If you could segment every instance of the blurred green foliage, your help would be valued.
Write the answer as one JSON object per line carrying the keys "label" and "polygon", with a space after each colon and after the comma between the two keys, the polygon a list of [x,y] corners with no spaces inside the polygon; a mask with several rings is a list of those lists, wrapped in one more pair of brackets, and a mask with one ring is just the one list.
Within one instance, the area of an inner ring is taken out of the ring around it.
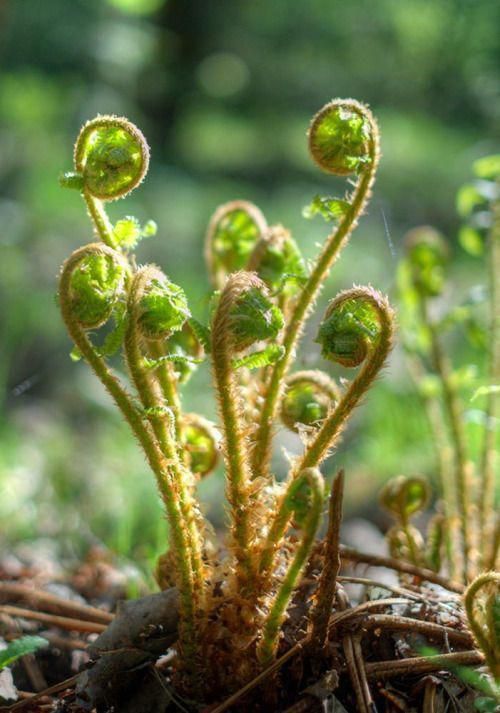
{"label": "blurred green foliage", "polygon": [[[305,133],[311,115],[333,96],[352,96],[371,105],[381,125],[383,160],[371,207],[321,297],[325,301],[341,287],[368,281],[392,293],[402,234],[414,224],[435,223],[455,244],[452,266],[458,298],[483,279],[480,265],[455,247],[459,221],[454,211],[454,195],[469,176],[472,160],[495,151],[500,117],[500,4],[495,0],[293,0],[187,3],[180,0],[5,0],[0,7],[1,58],[0,93],[0,392],[0,519],[10,538],[68,534],[71,548],[102,538],[120,552],[148,553],[164,543],[159,504],[141,455],[84,365],[70,362],[70,348],[54,298],[57,267],[74,248],[89,241],[89,226],[78,194],[60,190],[57,177],[71,166],[71,146],[81,124],[98,113],[126,115],[142,129],[152,145],[152,164],[148,181],[128,201],[127,212],[158,222],[160,239],[140,246],[141,259],[160,263],[173,281],[185,287],[195,318],[206,314],[208,285],[201,256],[205,226],[217,204],[237,197],[259,203],[270,223],[280,222],[290,229],[307,257],[328,228],[322,220],[305,221],[301,211],[316,195],[341,191],[341,181],[319,174],[307,156]],[[432,474],[434,464],[423,415],[397,349],[387,373],[358,415],[331,467],[346,467],[348,507],[367,510],[378,481],[401,472]],[[208,372],[201,370],[188,386],[185,408],[213,414]],[[200,485],[210,515],[219,523],[221,482],[215,476]],[[323,367],[310,327],[299,367]],[[113,220],[123,217],[120,203],[110,207]],[[282,444],[292,451],[299,445],[283,434]],[[459,341],[460,359],[471,360]],[[476,438],[472,416],[469,437]]]}

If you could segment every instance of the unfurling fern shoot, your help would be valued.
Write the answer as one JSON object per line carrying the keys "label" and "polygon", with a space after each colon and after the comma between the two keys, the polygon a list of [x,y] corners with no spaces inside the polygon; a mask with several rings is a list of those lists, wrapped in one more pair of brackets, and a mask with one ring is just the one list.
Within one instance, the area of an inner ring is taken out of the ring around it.
{"label": "unfurling fern shoot", "polygon": [[[112,224],[106,212],[106,203],[126,196],[146,175],[150,153],[142,133],[126,119],[102,115],[84,125],[76,142],[73,172],[63,175],[61,184],[82,192],[98,241],[75,251],[63,265],[59,293],[62,315],[75,347],[74,354],[87,362],[111,394],[144,451],[159,488],[169,522],[169,549],[159,560],[156,574],[161,587],[176,585],[179,591],[180,620],[175,683],[191,697],[206,703],[246,682],[277,656],[289,606],[311,554],[324,505],[324,483],[319,467],[339,437],[350,415],[386,362],[393,336],[393,314],[387,300],[373,288],[355,287],[331,300],[318,334],[324,357],[359,372],[342,391],[329,376],[314,370],[289,373],[303,327],[330,269],[351,234],[369,198],[379,158],[378,128],[368,108],[353,100],[333,100],[318,113],[310,126],[309,143],[312,159],[327,173],[351,177],[355,188],[343,198],[314,198],[309,213],[320,212],[336,224],[309,270],[290,232],[282,225],[269,226],[259,208],[241,199],[223,205],[213,214],[207,233],[205,250],[210,281],[215,289],[209,325],[193,317],[184,291],[156,265],[138,266],[134,253],[142,239],[157,232],[152,220],[143,225],[129,215]],[[196,500],[196,483],[215,468],[220,450],[224,464],[230,524],[228,547],[220,550],[211,543]],[[210,358],[220,418],[216,427],[198,414],[183,413],[181,388],[206,355]],[[270,456],[274,423],[278,414],[287,427],[303,435],[304,451],[292,464],[286,480],[278,484],[270,469]],[[131,385],[125,386],[107,359],[121,348]],[[97,340],[101,326],[115,324],[104,340]]]}

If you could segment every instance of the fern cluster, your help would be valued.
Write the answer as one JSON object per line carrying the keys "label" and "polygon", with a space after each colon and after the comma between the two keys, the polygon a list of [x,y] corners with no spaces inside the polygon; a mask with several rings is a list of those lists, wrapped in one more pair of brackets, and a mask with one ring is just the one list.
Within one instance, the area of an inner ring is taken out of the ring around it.
{"label": "fern cluster", "polygon": [[[200,699],[242,684],[276,657],[286,613],[313,547],[325,503],[325,484],[319,468],[337,442],[352,412],[383,367],[392,343],[394,316],[386,298],[371,287],[353,287],[330,301],[317,335],[324,358],[358,371],[342,388],[320,371],[291,372],[298,342],[325,278],[348,240],[367,204],[379,159],[379,134],[371,111],[354,100],[336,100],[325,106],[312,121],[308,137],[312,158],[326,172],[349,177],[353,188],[342,197],[316,197],[309,208],[333,223],[318,257],[307,267],[296,242],[282,225],[269,226],[259,208],[245,201],[234,201],[218,208],[209,223],[205,249],[208,271],[214,288],[208,325],[193,319],[185,292],[155,265],[138,266],[134,252],[141,239],[156,232],[152,221],[143,227],[131,216],[112,224],[105,211],[105,203],[123,197],[141,182],[148,167],[149,149],[140,131],[124,118],[101,116],[85,125],[76,141],[73,172],[63,175],[62,184],[81,191],[95,230],[95,241],[75,251],[63,265],[58,292],[62,315],[74,344],[73,357],[84,359],[109,391],[145,453],[165,506],[170,532],[170,547],[158,564],[158,582],[164,587],[175,585],[179,591],[181,621],[177,649],[178,680]],[[195,497],[195,482],[214,468],[220,451],[224,460],[230,521],[226,550],[215,548]],[[220,417],[217,427],[198,415],[183,412],[180,389],[200,362],[210,360]],[[287,480],[278,483],[271,470],[270,455],[277,419],[302,436],[303,452],[292,460]],[[331,591],[319,589],[311,621],[322,621],[321,612],[331,607]],[[110,364],[110,357],[121,350],[130,383]],[[325,627],[317,625],[316,644],[324,643]]]}

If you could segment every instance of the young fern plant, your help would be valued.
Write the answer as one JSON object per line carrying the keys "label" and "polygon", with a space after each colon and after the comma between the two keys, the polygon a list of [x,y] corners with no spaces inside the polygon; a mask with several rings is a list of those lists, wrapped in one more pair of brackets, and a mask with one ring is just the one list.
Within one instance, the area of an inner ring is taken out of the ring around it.
{"label": "young fern plant", "polygon": [[[62,185],[80,190],[95,230],[94,242],[75,251],[63,265],[58,292],[62,315],[74,345],[73,356],[86,361],[109,392],[138,441],[153,472],[168,518],[170,548],[159,560],[156,574],[161,587],[176,586],[179,592],[180,622],[176,661],[177,685],[199,701],[209,701],[243,684],[277,657],[291,601],[309,560],[325,504],[325,485],[319,468],[341,436],[351,414],[384,366],[392,343],[395,318],[386,298],[371,287],[354,287],[331,299],[317,336],[325,359],[359,371],[342,390],[328,375],[318,370],[289,373],[303,328],[330,269],[350,237],[368,201],[379,158],[379,137],[376,123],[368,108],[353,100],[333,100],[316,115],[308,132],[311,158],[326,172],[355,178],[353,190],[342,198],[315,197],[308,213],[320,213],[335,224],[309,271],[297,245],[284,226],[270,226],[258,208],[245,201],[234,201],[218,208],[208,226],[205,250],[209,275],[214,288],[209,325],[192,318],[185,292],[154,265],[138,266],[134,252],[141,239],[156,232],[152,221],[141,227],[135,218],[126,217],[113,224],[106,213],[106,203],[125,196],[142,181],[148,168],[149,150],[141,132],[124,118],[101,116],[85,124],[75,144],[74,171],[63,175]],[[214,469],[220,449],[224,460],[230,525],[227,549],[217,549],[211,542],[195,496],[196,481]],[[180,389],[207,354],[210,359],[220,418],[218,430],[201,416],[183,411]],[[286,481],[278,483],[270,469],[272,438],[277,418],[303,439],[303,452],[293,460]],[[332,591],[323,581],[317,592],[315,646],[322,648],[327,633],[323,613],[331,608]],[[130,378],[128,386],[109,361],[120,349]]]}
{"label": "young fern plant", "polygon": [[[485,298],[475,288],[465,302],[441,314],[433,308],[446,289],[446,271],[449,249],[443,237],[434,228],[424,226],[411,230],[406,237],[406,254],[399,267],[398,279],[402,305],[403,341],[410,370],[422,393],[438,458],[441,492],[444,502],[448,568],[453,577],[468,582],[479,572],[498,566],[500,538],[498,514],[495,507],[495,474],[498,464],[498,381],[500,377],[499,330],[500,307],[497,286],[499,263],[500,160],[498,156],[489,156],[476,162],[474,169],[479,180],[460,189],[457,199],[458,212],[468,221],[459,234],[460,243],[468,252],[477,255],[487,252],[489,267],[489,322],[488,337],[475,316],[477,303]],[[464,423],[463,389],[473,385],[476,373],[472,367],[455,368],[443,345],[443,334],[451,328],[459,325],[473,346],[479,346],[488,351],[488,371],[486,380],[473,397],[485,396],[487,401],[484,417],[484,436],[480,455],[475,464],[472,460],[471,449]]]}

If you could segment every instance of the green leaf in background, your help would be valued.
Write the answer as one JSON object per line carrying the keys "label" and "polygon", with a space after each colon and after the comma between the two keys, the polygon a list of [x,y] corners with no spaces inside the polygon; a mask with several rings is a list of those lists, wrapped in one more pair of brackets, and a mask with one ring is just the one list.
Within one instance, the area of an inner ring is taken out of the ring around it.
{"label": "green leaf in background", "polygon": [[461,247],[468,253],[476,257],[481,256],[484,252],[484,243],[480,233],[470,226],[465,225],[460,228],[458,237]]}
{"label": "green leaf in background", "polygon": [[495,180],[500,177],[500,154],[496,154],[484,157],[477,160],[473,165],[474,173],[480,178],[491,180]]}
{"label": "green leaf in background", "polygon": [[154,13],[156,11],[164,4],[165,0],[108,0],[108,4],[126,13],[136,15],[146,15]]}
{"label": "green leaf in background", "polygon": [[431,374],[427,374],[422,377],[418,383],[418,389],[420,394],[425,398],[434,398],[440,395],[442,391],[442,383],[440,379],[437,375]]}
{"label": "green leaf in background", "polygon": [[474,184],[464,184],[458,191],[456,201],[457,210],[460,216],[467,217],[478,207],[485,203],[485,198]]}
{"label": "green leaf in background", "polygon": [[485,396],[492,394],[500,393],[500,385],[483,385],[476,390],[470,400],[471,402],[475,400],[480,397]]}
{"label": "green leaf in background", "polygon": [[36,636],[24,636],[9,643],[6,649],[0,650],[0,670],[8,666],[24,655],[32,653],[44,647],[48,646],[48,641],[42,637]]}
{"label": "green leaf in background", "polygon": [[478,377],[478,370],[476,365],[472,364],[468,364],[456,369],[450,374],[449,383],[451,388],[457,390],[471,387]]}

